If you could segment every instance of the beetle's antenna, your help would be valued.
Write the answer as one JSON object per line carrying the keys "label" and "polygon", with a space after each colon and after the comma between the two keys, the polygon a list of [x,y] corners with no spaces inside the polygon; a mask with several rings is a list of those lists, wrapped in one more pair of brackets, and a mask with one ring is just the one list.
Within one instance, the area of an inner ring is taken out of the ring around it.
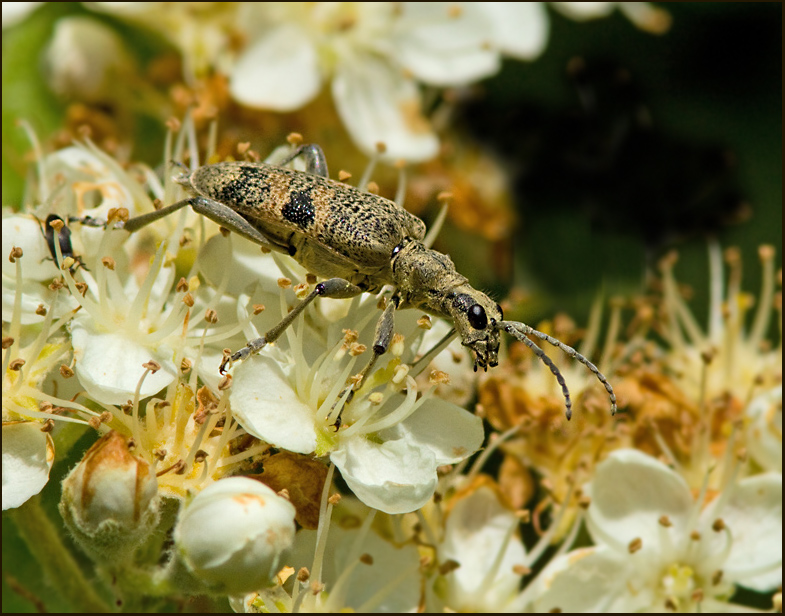
{"label": "beetle's antenna", "polygon": [[553,362],[540,347],[526,337],[529,335],[533,335],[559,348],[568,355],[588,367],[603,385],[608,393],[611,403],[611,414],[615,415],[617,409],[615,392],[607,379],[592,362],[572,348],[553,337],[532,328],[524,323],[508,321],[499,321],[496,326],[524,343],[547,365],[561,386],[566,402],[566,414],[568,421],[571,417],[571,404],[570,395],[564,379],[560,372]]}

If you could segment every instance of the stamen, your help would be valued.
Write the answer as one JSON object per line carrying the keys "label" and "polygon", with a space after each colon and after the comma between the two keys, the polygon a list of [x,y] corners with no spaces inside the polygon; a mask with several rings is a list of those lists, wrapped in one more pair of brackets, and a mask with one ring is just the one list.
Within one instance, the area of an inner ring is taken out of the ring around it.
{"label": "stamen", "polygon": [[467,474],[467,483],[471,483],[483,468],[486,462],[495,451],[505,442],[517,434],[522,429],[520,424],[510,428],[501,434],[495,433],[491,433],[489,445],[478,456]]}
{"label": "stamen", "polygon": [[486,572],[479,587],[482,588],[491,588],[501,566],[504,557],[506,553],[508,544],[512,541],[520,525],[520,521],[517,517],[509,526],[502,541],[500,542],[493,562]]}
{"label": "stamen", "polygon": [[407,182],[406,170],[405,165],[405,161],[401,161],[396,165],[398,168],[398,184],[394,200],[397,205],[402,208],[405,201]]}
{"label": "stamen", "polygon": [[571,499],[574,491],[574,483],[570,482],[563,499],[561,508],[550,524],[547,531],[542,535],[527,556],[527,565],[531,567],[551,544],[553,538],[558,530],[562,520],[566,514]]}
{"label": "stamen", "polygon": [[748,343],[753,350],[758,349],[767,332],[768,331],[774,298],[774,248],[771,246],[761,246],[759,250],[759,255],[761,259],[763,268],[762,277],[762,285],[757,308],[750,334]]}
{"label": "stamen", "polygon": [[[618,339],[621,328],[621,314],[622,302],[617,299],[610,300],[611,310],[611,314],[605,341],[601,355],[601,359],[599,367],[602,372],[609,371],[613,349],[615,344]],[[590,353],[584,353],[584,355],[590,355]]]}
{"label": "stamen", "polygon": [[126,323],[141,323],[146,316],[148,304],[150,300],[152,289],[160,272],[163,263],[166,247],[166,242],[162,242],[157,251],[151,267],[129,309],[126,318]]}
{"label": "stamen", "polygon": [[412,377],[406,376],[407,389],[405,400],[392,412],[375,422],[371,423],[369,421],[371,417],[376,415],[380,407],[375,407],[373,412],[361,418],[357,421],[344,432],[344,436],[348,437],[359,432],[365,434],[379,431],[402,422],[418,409],[425,400],[429,398],[427,394],[431,392],[432,388],[428,389],[417,401],[417,387],[416,383]]}
{"label": "stamen", "polygon": [[363,521],[362,525],[357,531],[352,546],[347,555],[345,561],[347,563],[337,579],[331,587],[329,596],[323,607],[325,612],[330,613],[339,612],[345,604],[352,572],[361,561],[361,555],[363,544],[369,532],[377,510],[371,509]]}
{"label": "stamen", "polygon": [[368,163],[358,184],[358,190],[366,191],[372,175],[378,162],[380,153],[379,153],[378,148],[370,158]]}
{"label": "stamen", "polygon": [[316,544],[313,564],[311,568],[311,580],[321,582],[322,569],[327,538],[329,527],[331,520],[332,506],[329,502],[329,495],[332,485],[332,480],[335,468],[334,464],[330,463],[321,496],[320,511],[317,533]]}
{"label": "stamen", "polygon": [[46,161],[39,141],[35,132],[29,122],[24,119],[18,119],[17,123],[25,133],[32,147],[35,162],[37,166],[38,188],[40,199],[44,202],[48,202],[50,195],[50,188],[46,181],[49,176],[46,172]]}
{"label": "stamen", "polygon": [[443,204],[436,218],[430,227],[423,241],[424,245],[429,248],[433,245],[446,219],[449,209],[449,200],[445,198],[442,200]]}

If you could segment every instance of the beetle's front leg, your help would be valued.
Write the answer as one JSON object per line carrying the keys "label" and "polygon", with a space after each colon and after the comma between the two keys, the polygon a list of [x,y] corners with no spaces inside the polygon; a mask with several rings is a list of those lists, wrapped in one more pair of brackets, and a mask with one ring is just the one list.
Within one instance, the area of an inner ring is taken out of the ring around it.
{"label": "beetle's front leg", "polygon": [[248,342],[245,347],[229,356],[224,357],[219,369],[221,374],[225,373],[227,365],[242,360],[258,352],[268,344],[274,342],[311,302],[318,297],[340,298],[348,298],[360,295],[363,291],[355,285],[341,278],[332,278],[317,284],[312,292],[298,304],[275,326],[268,331],[261,337]]}

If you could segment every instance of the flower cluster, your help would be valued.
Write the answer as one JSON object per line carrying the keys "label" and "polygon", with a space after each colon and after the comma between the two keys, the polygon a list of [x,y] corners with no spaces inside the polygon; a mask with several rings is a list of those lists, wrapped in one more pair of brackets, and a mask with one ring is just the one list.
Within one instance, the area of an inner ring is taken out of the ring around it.
{"label": "flower cluster", "polygon": [[[180,50],[185,80],[192,88],[215,72],[227,78],[231,97],[243,106],[289,113],[313,102],[328,84],[337,113],[354,143],[367,154],[374,153],[379,142],[385,143],[389,160],[424,161],[435,157],[440,142],[422,91],[462,87],[498,73],[503,56],[531,62],[543,52],[549,36],[549,16],[545,3],[422,2],[154,3],[89,2],[89,8],[158,32]],[[53,89],[61,94],[92,101],[126,96],[138,101],[151,96],[144,84],[133,76],[136,69],[124,42],[103,21],[81,15],[60,20],[47,55]],[[553,8],[576,21],[605,17],[617,8],[640,28],[657,34],[669,29],[669,14],[647,3],[601,3],[553,2]],[[8,10],[8,23],[16,22],[21,11]],[[38,3],[24,3],[31,11]]]}
{"label": "flower cluster", "polygon": [[[447,400],[465,401],[474,376],[459,346],[445,354],[457,386],[440,370],[414,375],[417,359],[447,331],[413,311],[400,311],[390,349],[361,383],[355,380],[367,360],[384,294],[311,303],[277,341],[220,376],[225,347],[237,348],[279,323],[317,281],[293,260],[271,254],[184,209],[129,235],[123,221],[182,197],[178,183],[141,165],[123,166],[88,142],[39,157],[34,207],[4,218],[3,236],[13,247],[4,268],[3,509],[20,508],[44,487],[67,426],[97,431],[99,438],[65,480],[59,509],[76,542],[100,565],[123,577],[126,589],[154,596],[177,592],[230,595],[237,610],[418,610],[625,609],[722,607],[738,585],[765,592],[778,586],[781,572],[781,388],[781,351],[759,347],[774,302],[772,253],[762,249],[766,283],[750,335],[736,312],[715,307],[712,334],[700,337],[672,279],[672,259],[664,262],[661,300],[645,299],[654,315],[623,344],[614,343],[622,303],[615,304],[605,357],[611,358],[627,422],[611,422],[602,393],[582,366],[560,365],[579,403],[577,433],[564,430],[562,399],[545,365],[523,358],[514,344],[500,367],[480,382],[480,409],[498,431],[470,468],[465,464],[484,442],[482,419]],[[732,372],[739,352],[747,352],[748,381],[690,377],[691,358],[703,356],[704,371],[716,365],[710,352],[695,353],[707,341],[736,353],[717,356],[723,373]],[[164,566],[129,576],[161,524],[171,524],[175,550]],[[666,376],[668,367],[679,370],[656,414],[641,389]],[[666,430],[673,408],[694,413],[687,443]],[[192,123],[170,137],[166,158],[178,158],[195,141]],[[659,327],[670,346],[653,349],[640,331]],[[496,481],[480,471],[497,451],[504,456]],[[600,318],[597,312],[580,351],[591,355]],[[570,550],[585,521],[594,546]],[[733,288],[711,294],[726,306],[740,293],[736,275]],[[568,341],[574,325],[557,319],[551,331]],[[735,444],[718,440],[726,429],[751,452],[753,464]],[[671,467],[642,452],[658,446]],[[343,497],[332,485],[337,470],[346,486]],[[545,476],[538,496],[531,468]],[[654,436],[643,441],[638,430],[646,424]],[[278,161],[291,149],[287,146],[270,155]],[[702,399],[711,414],[697,414]]]}
{"label": "flower cluster", "polygon": [[[82,425],[103,435],[66,479],[60,508],[65,521],[84,550],[104,566],[118,567],[153,535],[163,509],[178,501],[183,511],[175,528],[176,556],[156,583],[160,593],[176,584],[204,592],[239,593],[261,588],[276,576],[294,534],[294,518],[307,527],[316,527],[327,467],[336,467],[351,491],[368,506],[389,513],[412,512],[429,502],[437,488],[439,468],[460,462],[479,449],[485,436],[480,418],[434,395],[437,386],[449,388],[447,376],[435,369],[429,379],[409,374],[432,323],[411,311],[398,318],[392,347],[358,388],[352,378],[369,358],[380,298],[369,296],[346,302],[326,300],[313,306],[272,346],[222,377],[218,369],[227,346],[236,348],[277,324],[317,281],[294,261],[277,258],[238,236],[226,236],[187,209],[131,235],[121,228],[128,218],[178,200],[180,188],[168,177],[161,179],[143,164],[124,168],[88,142],[40,156],[34,195],[40,205],[4,218],[4,240],[13,248],[3,272],[5,374],[3,404],[3,509],[20,507],[44,487],[56,453],[61,421]],[[259,512],[217,531],[205,532],[204,520],[245,499],[261,504]],[[288,524],[287,537],[260,544],[249,533],[260,533],[260,518],[273,525]],[[193,126],[188,124],[173,143],[165,159],[181,158],[185,143],[193,143]],[[239,475],[256,476],[276,491],[248,479],[243,483],[229,481]],[[255,567],[256,576],[241,575],[244,567]]]}

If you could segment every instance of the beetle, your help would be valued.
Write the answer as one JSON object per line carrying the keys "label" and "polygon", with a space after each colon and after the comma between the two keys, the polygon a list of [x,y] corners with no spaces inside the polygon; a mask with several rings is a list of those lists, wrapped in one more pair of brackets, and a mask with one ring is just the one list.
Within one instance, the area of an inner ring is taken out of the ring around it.
{"label": "beetle", "polygon": [[[586,366],[604,386],[610,398],[612,414],[616,412],[616,399],[612,386],[596,366],[570,346],[523,323],[504,320],[501,307],[487,295],[471,287],[468,280],[458,272],[449,257],[425,246],[425,223],[392,201],[329,178],[324,154],[318,145],[310,144],[298,146],[277,165],[259,162],[225,162],[201,166],[175,179],[193,196],[158,210],[126,221],[122,226],[130,233],[187,205],[200,214],[270,250],[291,255],[310,272],[324,278],[276,326],[235,353],[225,356],[219,369],[223,375],[228,365],[247,358],[276,340],[316,297],[347,298],[364,293],[376,293],[389,284],[394,290],[376,326],[371,358],[360,374],[358,385],[388,348],[394,332],[394,311],[412,307],[450,320],[455,327],[436,347],[441,348],[457,334],[464,345],[474,351],[474,370],[497,366],[501,331],[525,343],[551,370],[561,387],[566,403],[566,417],[571,418],[571,399],[565,380],[554,363],[528,336],[535,336],[557,347]],[[306,163],[306,172],[284,166],[300,156]]]}

